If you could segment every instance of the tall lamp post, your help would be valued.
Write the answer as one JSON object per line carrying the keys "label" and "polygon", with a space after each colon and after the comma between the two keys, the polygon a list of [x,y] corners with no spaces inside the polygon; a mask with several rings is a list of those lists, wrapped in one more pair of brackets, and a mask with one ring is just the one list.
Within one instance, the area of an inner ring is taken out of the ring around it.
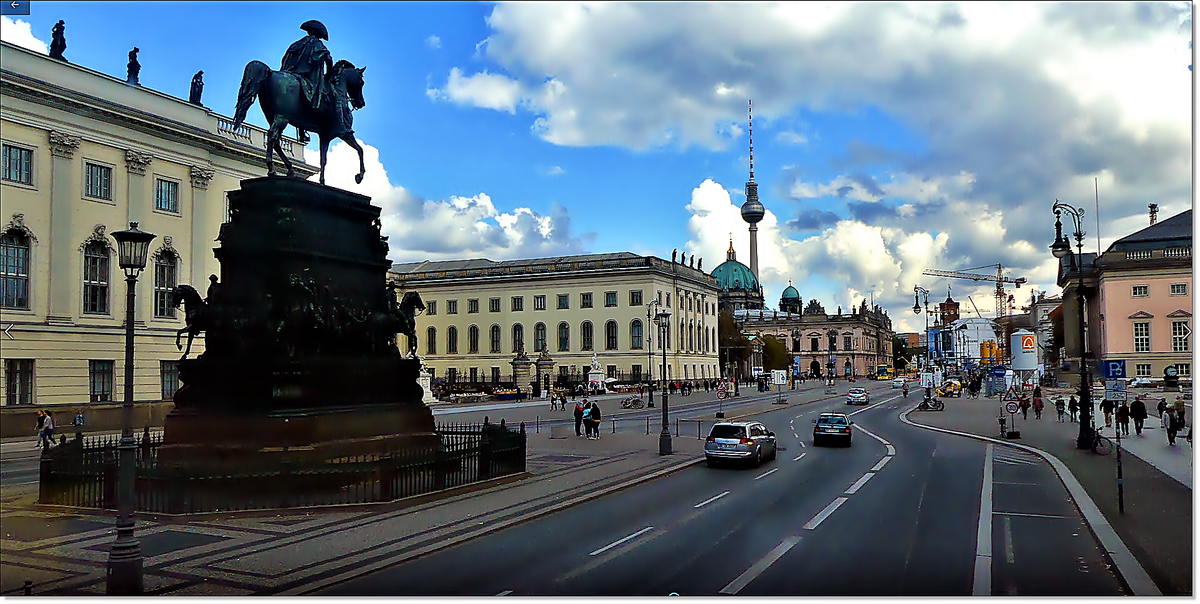
{"label": "tall lamp post", "polygon": [[[1086,327],[1084,313],[1085,294],[1083,280],[1082,251],[1082,243],[1085,233],[1082,229],[1082,220],[1085,213],[1083,209],[1060,202],[1056,199],[1052,209],[1056,216],[1055,230],[1056,234],[1054,243],[1050,246],[1053,255],[1059,259],[1070,256],[1072,270],[1076,272],[1078,283],[1075,290],[1079,336],[1080,378],[1080,426],[1076,444],[1078,449],[1090,449],[1093,437],[1092,420],[1091,377],[1086,358]],[[1079,253],[1073,253],[1068,239],[1063,235],[1061,217],[1064,212],[1071,217],[1074,225],[1073,235]]]}
{"label": "tall lamp post", "polygon": [[[664,381],[660,392],[662,403],[662,429],[660,435],[660,455],[670,455],[672,451],[672,443],[668,417],[668,392]],[[660,308],[654,319],[660,330],[660,341],[663,353],[663,358],[660,379],[664,380],[667,373],[667,354],[665,342],[665,333],[670,327],[670,311]]]}
{"label": "tall lamp post", "polygon": [[[924,301],[924,310],[926,345],[925,363],[923,363],[923,371],[927,371],[932,359],[932,343],[929,336],[929,324],[928,320],[929,312],[929,289],[914,285],[914,296],[915,298],[913,310],[914,314],[922,314],[922,309],[921,302]],[[925,397],[927,401],[931,398],[931,388],[925,387]]]}
{"label": "tall lamp post", "polygon": [[149,245],[156,235],[139,230],[137,222],[131,222],[128,230],[112,233],[118,244],[118,261],[126,276],[127,292],[125,326],[125,363],[122,437],[119,444],[118,513],[116,540],[111,547],[107,563],[107,595],[140,595],[143,591],[143,558],[139,542],[134,534],[135,464],[136,447],[133,432],[133,392],[135,293],[137,277],[146,265]]}
{"label": "tall lamp post", "polygon": [[647,363],[648,372],[651,374],[647,379],[650,384],[648,403],[649,408],[654,406],[654,398],[652,368],[653,364],[652,357],[652,341],[649,337],[650,331],[650,325],[656,321],[655,317],[661,307],[661,303],[657,300],[653,300],[647,307],[647,321],[646,325],[647,337],[646,349],[648,358]]}
{"label": "tall lamp post", "polygon": [[827,378],[830,380],[829,385],[834,385],[836,378],[836,362],[834,357],[834,353],[836,349],[836,341],[837,333],[836,329],[830,329],[827,334],[829,341],[828,351],[829,353],[829,359],[827,363],[828,374]]}

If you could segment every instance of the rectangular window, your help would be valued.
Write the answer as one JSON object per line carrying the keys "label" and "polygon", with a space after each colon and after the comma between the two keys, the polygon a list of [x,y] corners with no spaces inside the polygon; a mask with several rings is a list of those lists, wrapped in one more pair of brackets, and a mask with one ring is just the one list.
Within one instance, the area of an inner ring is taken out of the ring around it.
{"label": "rectangular window", "polygon": [[30,359],[5,359],[6,404],[10,406],[15,405],[30,404],[34,401],[32,399],[34,360]]}
{"label": "rectangular window", "polygon": [[1179,377],[1190,377],[1190,363],[1177,363],[1175,366]]}
{"label": "rectangular window", "polygon": [[174,213],[179,213],[179,183],[174,181],[162,179],[155,179],[155,209],[162,211]]}
{"label": "rectangular window", "polygon": [[819,351],[819,338],[810,338],[810,351]]}
{"label": "rectangular window", "polygon": [[591,292],[580,293],[580,308],[593,308],[593,297]]}
{"label": "rectangular window", "polygon": [[557,309],[561,310],[564,309],[569,309],[569,294],[557,294]]}
{"label": "rectangular window", "polygon": [[472,383],[476,383],[478,380],[478,367],[471,367],[469,370],[469,381]]}
{"label": "rectangular window", "polygon": [[501,299],[498,297],[494,297],[489,299],[489,312],[495,313],[501,311]]}
{"label": "rectangular window", "polygon": [[1134,352],[1151,352],[1150,329],[1150,322],[1139,321],[1133,323],[1134,340]]}
{"label": "rectangular window", "polygon": [[1174,283],[1170,285],[1170,295],[1175,296],[1180,296],[1187,295],[1187,283]]}
{"label": "rectangular window", "polygon": [[546,295],[534,295],[534,311],[541,311],[546,310]]}
{"label": "rectangular window", "polygon": [[617,307],[617,291],[610,291],[605,293],[605,307]]}
{"label": "rectangular window", "polygon": [[449,315],[458,314],[457,300],[447,300],[446,307],[446,313]]}
{"label": "rectangular window", "polygon": [[479,299],[468,299],[468,314],[479,313]]}
{"label": "rectangular window", "polygon": [[91,402],[108,402],[112,400],[114,376],[114,361],[110,360],[89,361],[89,389]]}
{"label": "rectangular window", "polygon": [[501,375],[500,371],[500,367],[491,367],[491,382],[494,384],[499,384]]}
{"label": "rectangular window", "polygon": [[1187,320],[1172,321],[1172,352],[1190,352],[1190,327]]}
{"label": "rectangular window", "polygon": [[1143,364],[1135,364],[1135,377],[1151,377],[1151,366],[1148,362]]}
{"label": "rectangular window", "polygon": [[31,241],[22,234],[11,231],[0,236],[0,307],[12,309],[30,309],[29,292],[29,254],[31,247]]}
{"label": "rectangular window", "polygon": [[[176,264],[174,256],[164,252],[162,256],[154,261],[154,298],[155,317],[164,318],[175,318],[175,307],[172,298],[172,291],[176,285]],[[162,400],[171,400],[167,397]]]}
{"label": "rectangular window", "polygon": [[852,350],[852,337],[848,335],[843,337],[843,350]]}
{"label": "rectangular window", "polygon": [[493,325],[490,331],[490,353],[500,353],[501,349],[501,332],[500,327]]}
{"label": "rectangular window", "polygon": [[643,303],[643,294],[642,290],[630,290],[630,306],[641,306]]}
{"label": "rectangular window", "polygon": [[230,222],[231,218],[231,213],[229,195],[227,191],[224,195],[224,222]]}
{"label": "rectangular window", "polygon": [[108,314],[108,309],[109,256],[106,249],[100,244],[92,244],[85,247],[84,268],[84,306],[83,310],[85,313]]}
{"label": "rectangular window", "polygon": [[513,296],[511,299],[511,312],[518,312],[523,311],[523,296]]}
{"label": "rectangular window", "polygon": [[160,366],[162,397],[163,401],[172,400],[179,387],[179,361],[160,361]]}
{"label": "rectangular window", "polygon": [[1132,288],[1132,297],[1149,297],[1149,289],[1148,285],[1133,285]]}
{"label": "rectangular window", "polygon": [[112,200],[112,169],[111,167],[90,163],[85,164],[85,186],[84,190],[85,196],[99,199]]}
{"label": "rectangular window", "polygon": [[3,180],[32,186],[32,163],[33,153],[30,149],[4,144],[3,149]]}
{"label": "rectangular window", "polygon": [[617,365],[607,365],[606,370],[606,377],[617,379],[618,375]]}
{"label": "rectangular window", "polygon": [[642,367],[639,363],[632,366],[631,371],[631,381],[638,382],[642,381]]}
{"label": "rectangular window", "polygon": [[428,301],[426,304],[426,315],[432,316],[437,314],[437,301]]}

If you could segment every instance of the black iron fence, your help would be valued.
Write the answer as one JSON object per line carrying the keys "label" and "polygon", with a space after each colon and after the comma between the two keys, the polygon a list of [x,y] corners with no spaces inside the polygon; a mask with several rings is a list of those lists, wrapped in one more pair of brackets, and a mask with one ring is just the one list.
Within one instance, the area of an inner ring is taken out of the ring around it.
{"label": "black iron fence", "polygon": [[[136,438],[136,510],[175,514],[384,502],[524,472],[526,468],[526,437],[524,425],[515,430],[499,424],[448,424],[436,428],[437,444],[421,446],[399,445],[363,454],[347,455],[281,450],[248,459],[167,461],[162,455],[163,437],[145,432]],[[119,463],[119,437],[80,437],[47,451],[41,459],[39,503],[116,510]]]}

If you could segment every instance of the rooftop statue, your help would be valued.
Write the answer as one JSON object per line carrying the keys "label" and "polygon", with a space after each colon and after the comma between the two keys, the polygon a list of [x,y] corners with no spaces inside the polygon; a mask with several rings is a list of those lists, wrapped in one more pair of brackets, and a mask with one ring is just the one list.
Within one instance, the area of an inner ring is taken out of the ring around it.
{"label": "rooftop statue", "polygon": [[64,34],[65,24],[64,20],[59,20],[56,25],[52,28],[52,41],[49,48],[49,54],[50,58],[66,61],[63,53],[67,47]]}
{"label": "rooftop statue", "polygon": [[324,185],[328,146],[333,139],[341,139],[358,152],[361,170],[354,178],[360,184],[366,171],[362,149],[354,137],[351,110],[366,106],[362,94],[364,68],[357,68],[347,60],[333,61],[322,40],[328,40],[327,29],[319,21],[309,20],[300,27],[307,35],[291,45],[285,55],[279,71],[274,71],[260,61],[251,61],[245,68],[235,112],[234,128],[239,128],[256,97],[269,125],[265,158],[268,175],[275,176],[272,160],[273,153],[277,151],[290,176],[295,176],[294,169],[278,143],[288,124],[296,126],[302,143],[308,142],[306,131],[317,133],[320,145],[320,182]]}
{"label": "rooftop statue", "polygon": [[134,47],[128,54],[129,60],[127,66],[127,82],[131,84],[139,84],[139,76],[141,67],[137,57],[140,48]]}
{"label": "rooftop statue", "polygon": [[202,106],[201,97],[204,85],[203,78],[203,70],[196,72],[192,80],[189,97],[189,102],[196,105]]}

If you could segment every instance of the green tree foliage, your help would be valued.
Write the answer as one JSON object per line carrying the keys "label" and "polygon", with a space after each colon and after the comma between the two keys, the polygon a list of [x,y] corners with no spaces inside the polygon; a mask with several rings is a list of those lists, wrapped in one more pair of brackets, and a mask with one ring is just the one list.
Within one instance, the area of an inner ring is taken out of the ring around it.
{"label": "green tree foliage", "polygon": [[764,364],[764,371],[768,372],[775,369],[787,370],[791,365],[791,359],[784,342],[770,335],[762,336]]}
{"label": "green tree foliage", "polygon": [[726,372],[726,364],[736,367],[738,363],[743,362],[750,357],[751,349],[751,343],[739,330],[732,312],[726,311],[720,311],[718,319],[718,337],[719,341],[722,375],[729,375],[733,372]]}

